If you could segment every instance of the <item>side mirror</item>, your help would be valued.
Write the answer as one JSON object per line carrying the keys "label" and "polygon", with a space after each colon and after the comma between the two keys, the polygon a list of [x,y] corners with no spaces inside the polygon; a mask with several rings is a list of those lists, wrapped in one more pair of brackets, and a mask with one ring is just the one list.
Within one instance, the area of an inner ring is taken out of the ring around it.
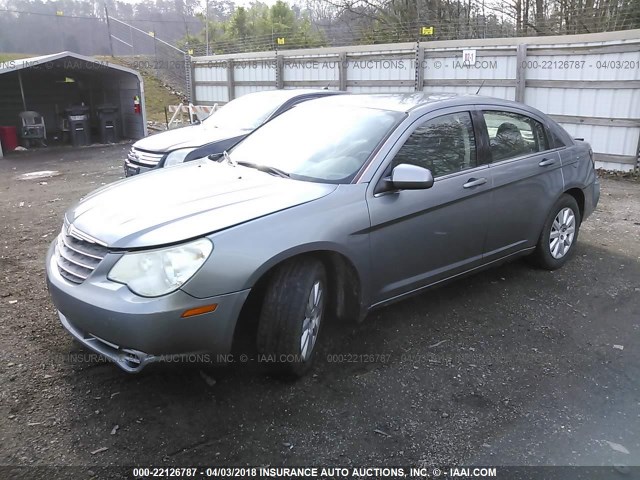
{"label": "side mirror", "polygon": [[200,119],[196,117],[192,122],[192,125],[200,125],[202,123]]}
{"label": "side mirror", "polygon": [[392,171],[389,181],[393,188],[399,190],[410,190],[427,189],[432,187],[434,183],[433,175],[429,169],[409,164],[398,164]]}
{"label": "side mirror", "polygon": [[223,153],[216,153],[208,155],[208,159],[215,161],[218,161],[222,159],[224,155]]}

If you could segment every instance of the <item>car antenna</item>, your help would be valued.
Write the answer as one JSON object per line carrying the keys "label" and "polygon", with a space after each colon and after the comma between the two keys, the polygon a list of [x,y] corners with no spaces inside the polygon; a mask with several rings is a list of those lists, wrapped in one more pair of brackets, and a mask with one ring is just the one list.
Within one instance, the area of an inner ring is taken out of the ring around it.
{"label": "car antenna", "polygon": [[480,91],[485,82],[485,81],[484,79],[481,83],[481,84],[477,90],[475,94],[476,94],[477,96]]}

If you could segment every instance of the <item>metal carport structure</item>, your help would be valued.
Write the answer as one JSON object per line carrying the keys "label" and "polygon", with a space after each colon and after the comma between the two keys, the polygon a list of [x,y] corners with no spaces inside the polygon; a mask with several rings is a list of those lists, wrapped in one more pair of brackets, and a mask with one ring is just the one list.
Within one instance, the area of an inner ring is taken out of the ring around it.
{"label": "metal carport structure", "polygon": [[[29,58],[0,62],[0,126],[13,126],[20,127],[19,113],[28,109],[41,113],[44,118],[48,135],[53,135],[60,130],[60,118],[67,107],[83,103],[90,107],[92,120],[96,118],[96,108],[103,104],[111,104],[118,107],[118,126],[120,138],[139,139],[147,135],[143,79],[137,71],[109,62],[66,51],[59,53]],[[138,95],[141,105],[141,113],[134,112],[134,99]]]}

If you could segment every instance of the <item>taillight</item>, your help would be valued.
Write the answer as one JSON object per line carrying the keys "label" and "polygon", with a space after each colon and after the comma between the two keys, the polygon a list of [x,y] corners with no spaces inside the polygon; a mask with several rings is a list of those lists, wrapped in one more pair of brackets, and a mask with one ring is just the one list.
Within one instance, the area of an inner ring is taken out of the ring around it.
{"label": "taillight", "polygon": [[588,153],[589,153],[590,160],[591,159],[594,170],[595,170],[595,162],[593,152],[594,151],[590,148]]}

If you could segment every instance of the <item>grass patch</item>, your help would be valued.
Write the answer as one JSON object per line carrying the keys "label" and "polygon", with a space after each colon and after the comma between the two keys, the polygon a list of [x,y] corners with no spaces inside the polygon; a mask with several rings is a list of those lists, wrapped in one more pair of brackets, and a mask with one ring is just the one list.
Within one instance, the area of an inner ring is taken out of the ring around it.
{"label": "grass patch", "polygon": [[[143,78],[144,83],[146,112],[148,120],[165,123],[165,107],[171,105],[178,105],[182,100],[181,96],[173,94],[153,72],[142,69],[143,70],[137,70]],[[106,56],[95,56],[96,59],[131,68],[131,62],[140,59],[136,57],[126,58],[122,58]]]}
{"label": "grass patch", "polygon": [[28,54],[8,53],[0,53],[0,62],[8,62],[14,60],[26,58],[30,58],[38,55],[33,54]]}

